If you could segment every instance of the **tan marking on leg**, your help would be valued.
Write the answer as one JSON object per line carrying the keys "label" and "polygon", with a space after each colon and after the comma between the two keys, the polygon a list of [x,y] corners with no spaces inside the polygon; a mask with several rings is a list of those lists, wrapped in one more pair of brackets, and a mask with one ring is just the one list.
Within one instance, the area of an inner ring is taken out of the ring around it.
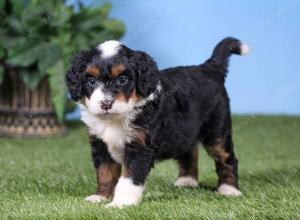
{"label": "tan marking on leg", "polygon": [[178,160],[179,170],[179,174],[177,179],[174,184],[177,187],[197,187],[198,185],[198,147],[196,143],[195,145],[189,152],[177,159]]}
{"label": "tan marking on leg", "polygon": [[191,176],[197,179],[198,173],[198,148],[197,143],[193,148],[188,156],[178,159],[179,169],[179,177],[182,176]]}
{"label": "tan marking on leg", "polygon": [[229,153],[225,151],[224,145],[222,140],[221,142],[220,140],[220,143],[217,143],[213,145],[206,146],[207,151],[209,155],[213,157],[217,160],[223,162],[225,162],[228,157],[229,157]]}
{"label": "tan marking on leg", "polygon": [[227,161],[230,155],[230,153],[226,151],[223,140],[218,140],[215,144],[209,145],[206,146],[206,149],[209,155],[213,157],[215,161],[217,173],[219,177],[219,184],[225,183],[236,187],[237,185],[237,180],[233,170],[233,168],[229,163],[228,165]]}
{"label": "tan marking on leg", "polygon": [[115,186],[120,176],[121,172],[121,165],[118,164],[114,162],[106,162],[108,163],[100,164],[100,165],[97,169],[97,184],[98,182],[97,194],[98,194],[107,198],[111,197],[113,193]]}

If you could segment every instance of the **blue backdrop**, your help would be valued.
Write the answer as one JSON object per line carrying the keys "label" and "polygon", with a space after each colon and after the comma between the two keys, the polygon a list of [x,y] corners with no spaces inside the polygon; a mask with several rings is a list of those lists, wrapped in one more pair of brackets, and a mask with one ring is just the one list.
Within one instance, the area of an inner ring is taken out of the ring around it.
{"label": "blue backdrop", "polygon": [[[120,19],[126,24],[126,35],[120,40],[131,48],[148,52],[157,62],[160,68],[182,65],[198,64],[208,58],[217,42],[227,36],[234,36],[248,43],[252,47],[251,55],[244,57],[233,56],[231,60],[230,71],[226,83],[231,100],[232,112],[237,113],[291,114],[300,114],[300,75],[299,71],[300,51],[300,0],[254,0],[250,1],[230,0],[225,1],[193,0],[110,0],[113,5],[111,17]],[[102,1],[86,0],[86,5],[99,5]]]}

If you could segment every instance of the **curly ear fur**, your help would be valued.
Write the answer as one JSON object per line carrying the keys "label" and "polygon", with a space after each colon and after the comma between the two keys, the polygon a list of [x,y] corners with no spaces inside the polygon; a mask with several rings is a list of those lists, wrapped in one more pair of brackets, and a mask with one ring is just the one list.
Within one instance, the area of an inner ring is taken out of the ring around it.
{"label": "curly ear fur", "polygon": [[134,58],[135,66],[137,73],[137,90],[141,96],[146,97],[147,97],[156,90],[157,85],[159,80],[158,75],[159,71],[156,63],[150,56],[143,52],[137,52],[137,54]]}
{"label": "curly ear fur", "polygon": [[81,51],[76,55],[74,57],[71,66],[67,73],[66,78],[67,87],[72,99],[77,102],[78,101],[83,97],[83,90],[82,86],[84,74],[84,71],[87,65],[94,53],[92,53],[89,51]]}
{"label": "curly ear fur", "polygon": [[82,79],[82,73],[84,70],[86,65],[85,58],[87,54],[87,51],[81,51],[76,55],[75,55],[72,61],[71,66],[67,73],[66,78],[67,87],[72,99],[77,102],[78,101],[82,98],[83,94],[82,87],[82,82],[81,77]]}

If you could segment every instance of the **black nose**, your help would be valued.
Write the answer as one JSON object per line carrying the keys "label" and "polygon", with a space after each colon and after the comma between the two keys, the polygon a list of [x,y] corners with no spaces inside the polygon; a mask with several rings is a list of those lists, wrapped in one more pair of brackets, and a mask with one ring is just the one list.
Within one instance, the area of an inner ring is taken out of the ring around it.
{"label": "black nose", "polygon": [[107,110],[111,109],[113,102],[112,100],[103,100],[105,101],[102,101],[101,100],[100,105],[103,110]]}

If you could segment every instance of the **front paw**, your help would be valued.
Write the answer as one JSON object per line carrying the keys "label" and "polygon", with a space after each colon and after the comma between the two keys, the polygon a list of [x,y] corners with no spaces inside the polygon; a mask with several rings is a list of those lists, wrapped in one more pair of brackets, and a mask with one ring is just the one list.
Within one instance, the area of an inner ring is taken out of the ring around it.
{"label": "front paw", "polygon": [[124,177],[121,177],[118,182],[116,186],[113,201],[105,206],[105,207],[110,208],[122,208],[126,206],[130,206],[139,204],[141,202],[144,189],[144,185],[135,185],[132,180],[132,179]]}
{"label": "front paw", "polygon": [[107,201],[107,198],[103,196],[99,195],[94,194],[96,195],[91,195],[85,198],[85,201],[93,203],[99,203]]}
{"label": "front paw", "polygon": [[174,186],[179,187],[196,187],[198,186],[198,182],[194,177],[188,176],[182,176],[180,177],[175,181]]}
{"label": "front paw", "polygon": [[125,200],[119,201],[113,201],[106,205],[104,206],[107,208],[123,208],[127,206],[131,206],[136,205],[140,203],[139,201],[132,201],[124,199]]}
{"label": "front paw", "polygon": [[222,195],[229,196],[242,196],[242,194],[238,189],[233,186],[232,186],[224,183],[220,185],[218,189],[218,193]]}

